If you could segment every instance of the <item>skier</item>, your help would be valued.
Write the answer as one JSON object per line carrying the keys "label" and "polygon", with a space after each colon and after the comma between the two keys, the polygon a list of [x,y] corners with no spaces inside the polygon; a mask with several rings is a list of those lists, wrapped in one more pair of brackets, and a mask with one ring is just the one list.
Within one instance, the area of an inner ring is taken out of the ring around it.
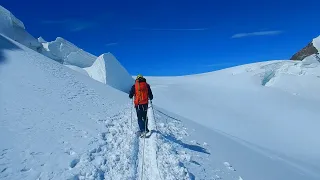
{"label": "skier", "polygon": [[132,99],[134,95],[134,103],[137,114],[138,121],[141,137],[145,135],[145,134],[149,132],[148,125],[147,113],[148,107],[148,99],[152,100],[153,99],[153,95],[149,84],[147,83],[145,78],[140,74],[139,74],[136,79],[135,84],[133,85],[129,94],[129,98]]}

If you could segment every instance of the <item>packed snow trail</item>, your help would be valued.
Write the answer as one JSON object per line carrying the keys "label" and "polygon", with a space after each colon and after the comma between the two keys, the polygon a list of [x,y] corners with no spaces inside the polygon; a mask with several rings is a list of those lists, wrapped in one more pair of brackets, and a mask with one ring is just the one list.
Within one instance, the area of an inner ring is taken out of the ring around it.
{"label": "packed snow trail", "polygon": [[[153,112],[153,108],[149,106],[148,111],[148,118],[149,122],[148,127],[152,135],[147,135],[146,139],[137,137],[139,139],[138,146],[137,173],[136,179],[141,180],[170,180],[183,179],[181,180],[193,179],[193,175],[191,175],[187,169],[183,164],[184,156],[177,155],[177,149],[173,145],[173,141],[168,141],[166,137],[176,138],[174,134],[161,133],[168,129],[175,129],[175,126],[167,127],[173,124],[169,123],[169,124],[163,122],[164,118],[155,112]],[[136,117],[134,123],[136,123]],[[143,150],[144,151],[144,158],[143,155]],[[132,115],[136,115],[135,113]]]}
{"label": "packed snow trail", "polygon": [[146,138],[140,138],[139,143],[139,151],[138,178],[140,180],[150,180],[148,179],[157,180],[162,180],[158,167],[157,160],[157,136],[155,132],[156,128],[155,121],[152,113],[152,109],[151,106],[148,110],[148,118],[149,124],[148,124],[150,131],[151,129],[151,134],[149,138],[148,134]]}

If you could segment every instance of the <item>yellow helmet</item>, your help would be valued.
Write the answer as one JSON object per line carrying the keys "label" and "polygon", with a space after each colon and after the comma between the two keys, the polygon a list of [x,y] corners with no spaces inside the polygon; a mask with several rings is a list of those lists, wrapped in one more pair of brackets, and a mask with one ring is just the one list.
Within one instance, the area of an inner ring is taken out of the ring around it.
{"label": "yellow helmet", "polygon": [[138,75],[137,75],[136,79],[142,78],[144,77],[140,74]]}

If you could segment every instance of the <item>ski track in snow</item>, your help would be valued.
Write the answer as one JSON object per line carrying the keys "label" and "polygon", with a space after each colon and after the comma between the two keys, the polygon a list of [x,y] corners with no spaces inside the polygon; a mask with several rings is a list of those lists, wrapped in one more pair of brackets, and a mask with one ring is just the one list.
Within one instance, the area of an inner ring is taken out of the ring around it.
{"label": "ski track in snow", "polygon": [[[166,135],[163,133],[165,129],[168,129],[168,126],[163,123],[164,119],[160,116],[155,115],[158,119],[154,118],[153,109],[150,107],[148,111],[149,127],[151,131],[151,135],[146,138],[139,138],[138,166],[137,179],[150,180],[171,180],[182,179],[180,180],[194,179],[193,175],[190,174],[187,169],[183,164],[184,156],[177,154],[177,150],[173,147],[172,142],[167,141],[165,137]],[[143,158],[143,149],[145,150],[144,159]],[[142,164],[144,162],[144,167],[142,170]],[[160,123],[162,127],[158,127]],[[136,117],[134,121],[136,123]]]}
{"label": "ski track in snow", "polygon": [[[157,138],[155,133],[152,133],[150,137],[146,138],[139,138],[139,150],[138,157],[139,155],[138,162],[138,173],[137,178],[139,179],[143,179],[150,180],[148,179],[160,180],[162,179],[159,172],[157,160]],[[149,127],[150,131],[155,129],[154,119],[151,113],[152,113],[151,107],[150,109],[149,107],[148,114],[149,123]],[[144,152],[144,158],[143,155],[143,150]]]}

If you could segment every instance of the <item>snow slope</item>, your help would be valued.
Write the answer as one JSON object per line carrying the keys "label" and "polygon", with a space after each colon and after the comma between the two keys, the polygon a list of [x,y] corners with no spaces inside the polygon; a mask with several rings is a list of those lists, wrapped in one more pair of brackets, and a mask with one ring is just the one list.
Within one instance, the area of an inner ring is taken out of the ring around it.
{"label": "snow slope", "polygon": [[320,123],[319,119],[320,113],[318,109],[318,105],[320,101],[320,64],[315,58],[310,56],[301,62],[291,61],[271,61],[245,65],[214,72],[189,76],[173,77],[151,77],[147,78],[153,89],[155,96],[154,103],[160,107],[181,116],[189,119],[214,131],[222,132],[236,138],[241,142],[247,142],[253,146],[258,147],[273,154],[282,159],[288,159],[289,164],[293,164],[301,169],[306,169],[307,173],[316,174],[316,177],[320,178],[320,141],[318,141]]}
{"label": "snow slope", "polygon": [[[98,177],[103,176],[102,169],[105,174],[110,175],[103,169],[114,165],[111,154],[116,155],[120,153],[124,156],[129,156],[132,152],[115,140],[110,144],[105,143],[111,140],[112,132],[107,132],[107,127],[111,125],[115,119],[122,122],[126,128],[129,120],[125,113],[130,108],[126,95],[108,86],[94,81],[88,77],[80,75],[72,70],[35,52],[25,48],[5,38],[0,35],[1,52],[5,62],[1,67],[1,76],[0,85],[1,89],[0,100],[1,113],[0,148],[1,153],[0,164],[0,179],[67,179],[71,177]],[[127,135],[130,131],[125,132],[118,137],[125,137],[128,145],[134,139]],[[111,148],[119,145],[123,150]],[[126,175],[130,176],[130,172],[125,171]],[[134,164],[127,164],[128,167]]]}
{"label": "snow slope", "polygon": [[[189,179],[188,170],[180,165],[180,157],[168,152],[172,147],[155,133],[143,143],[135,134],[137,127],[136,115],[127,94],[115,89],[108,85],[97,82],[66,67],[1,35],[0,36],[0,71],[1,75],[0,84],[1,89],[0,96],[0,179],[20,180],[47,179],[59,180],[64,179],[92,179],[96,180],[109,179],[115,180],[130,179],[136,179],[144,174],[145,179],[152,179],[164,177],[168,179]],[[153,116],[149,116],[151,129],[156,126]],[[144,157],[142,154],[144,147],[146,151]],[[143,162],[145,168],[140,167]]]}
{"label": "snow slope", "polygon": [[318,38],[314,38],[312,42],[314,47],[318,50],[319,53],[320,51],[320,36],[316,37]]}
{"label": "snow slope", "polygon": [[134,81],[130,74],[127,71],[111,53],[107,53],[100,56],[99,56],[91,67],[85,68],[84,69],[88,72],[89,76],[98,81],[111,86],[124,92],[129,92],[132,85],[133,85]]}
{"label": "snow slope", "polygon": [[47,42],[42,38],[41,37],[37,40],[42,44],[41,53],[50,58],[63,64],[77,66],[81,68],[87,67],[91,66],[97,57],[89,53],[84,51],[68,41],[60,37],[56,38],[57,39],[51,42]]}
{"label": "snow slope", "polygon": [[25,30],[25,27],[23,23],[18,19],[9,11],[0,5],[0,34],[3,34],[24,45],[35,50],[36,50],[41,47],[41,44],[31,35]]}

